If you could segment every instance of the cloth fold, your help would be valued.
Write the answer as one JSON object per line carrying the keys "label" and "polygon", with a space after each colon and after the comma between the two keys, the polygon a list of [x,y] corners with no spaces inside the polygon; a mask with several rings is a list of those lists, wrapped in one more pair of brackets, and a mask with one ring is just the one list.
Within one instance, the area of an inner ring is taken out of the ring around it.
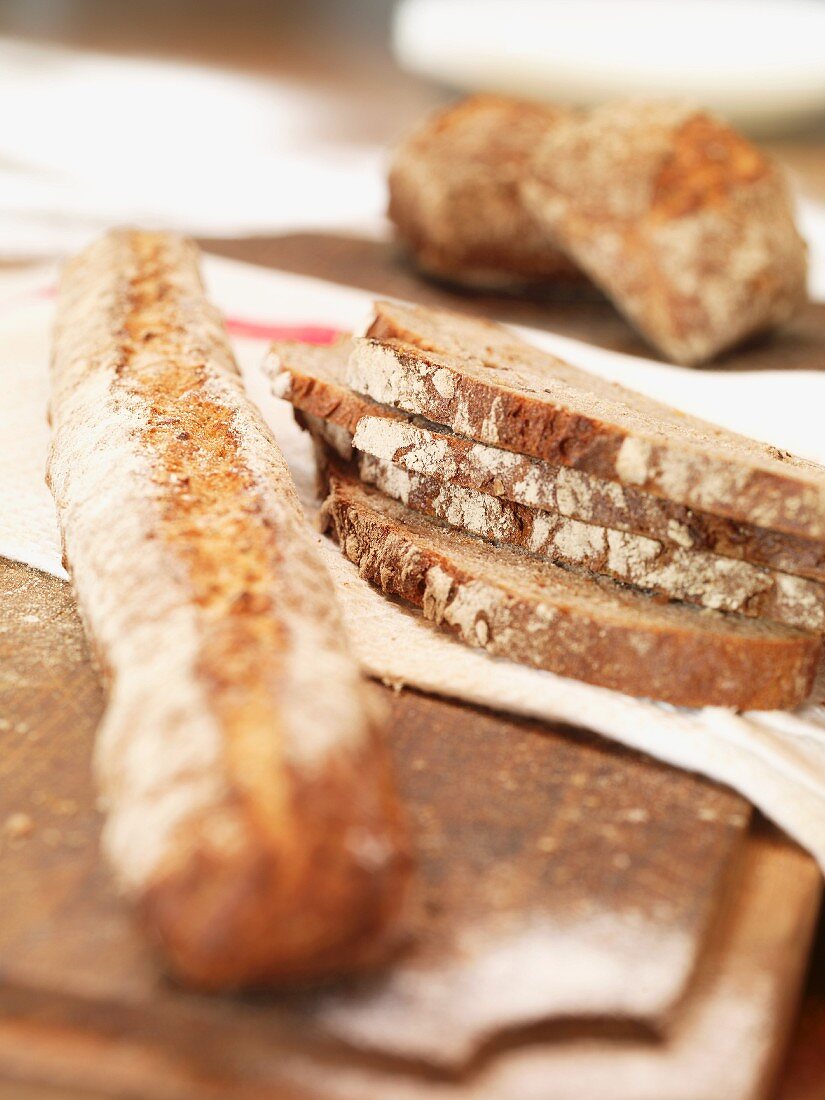
{"label": "cloth fold", "polygon": [[[719,780],[742,794],[813,854],[825,872],[825,707],[814,702],[794,713],[736,713],[715,708],[687,710],[640,700],[516,664],[467,647],[370,587],[328,539],[316,536],[336,585],[353,647],[368,674],[392,684],[404,684],[499,710],[587,728],[676,766]],[[53,504],[42,480],[49,435],[46,420],[49,348],[55,269],[42,268],[22,276],[0,277],[0,384],[6,396],[0,407],[0,553],[63,577]],[[315,280],[208,257],[204,266],[209,292],[228,317],[230,333],[235,333],[234,342],[249,394],[262,409],[287,458],[310,520],[315,517],[314,470],[309,441],[294,423],[290,406],[271,395],[260,366],[269,338],[307,326],[315,333],[362,328],[374,296]],[[825,372],[696,372],[624,356],[550,334],[524,330],[533,342],[568,357],[581,366],[669,401],[680,407],[820,461],[825,461],[820,409],[825,408]],[[825,684],[820,686],[813,699],[825,699]]]}

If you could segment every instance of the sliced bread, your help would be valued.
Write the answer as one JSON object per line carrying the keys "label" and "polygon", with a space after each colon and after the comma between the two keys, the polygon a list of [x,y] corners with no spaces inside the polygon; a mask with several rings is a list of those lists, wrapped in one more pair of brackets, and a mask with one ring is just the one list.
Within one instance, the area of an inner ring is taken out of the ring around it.
{"label": "sliced bread", "polygon": [[494,555],[481,539],[450,529],[367,487],[331,457],[327,472],[328,494],[324,507],[324,519],[347,557],[356,564],[363,576],[386,592],[420,606],[425,616],[470,644],[526,664],[624,692],[686,706],[718,705],[752,709],[793,708],[809,695],[820,656],[820,640],[790,627],[680,604],[662,604],[637,591],[603,578],[584,576],[500,546]]}
{"label": "sliced bread", "polygon": [[[643,536],[583,522],[548,511],[531,508],[421,474],[412,473],[370,454],[361,454],[356,458],[361,479],[411,508],[493,542],[509,544],[548,561],[598,573],[672,599],[686,601],[705,607],[771,619],[818,633],[825,633],[825,585],[717,555],[686,549]],[[323,439],[330,439],[322,427]]]}
{"label": "sliced bread", "polygon": [[380,302],[366,340],[357,341],[348,364],[348,385],[383,404],[426,417],[469,438],[638,488],[685,506],[812,539],[825,539],[825,468],[686,414],[573,366],[530,345],[496,324],[447,311]]}
{"label": "sliced bread", "polygon": [[275,342],[265,365],[274,393],[283,397],[305,416],[315,416],[326,423],[325,439],[347,458],[353,441],[359,450],[391,462],[405,470],[582,521],[638,534],[683,548],[709,552],[825,582],[825,542],[806,539],[693,510],[633,488],[601,479],[570,467],[559,466],[485,444],[473,442],[418,417],[417,421],[355,393],[346,384],[346,364],[353,342],[344,339],[338,344],[323,348],[285,341]]}

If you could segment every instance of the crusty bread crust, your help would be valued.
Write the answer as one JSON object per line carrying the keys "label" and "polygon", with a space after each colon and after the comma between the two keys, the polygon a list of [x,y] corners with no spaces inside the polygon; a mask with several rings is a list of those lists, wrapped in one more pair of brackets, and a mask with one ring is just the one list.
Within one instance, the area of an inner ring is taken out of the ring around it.
{"label": "crusty bread crust", "polygon": [[821,650],[820,640],[789,627],[679,604],[662,603],[601,577],[584,576],[499,546],[493,556],[483,541],[443,526],[364,485],[330,456],[324,517],[344,552],[367,580],[421,608],[425,616],[468,643],[520,662],[630,694],[687,706],[718,705],[754,710],[798,706],[810,693]]}
{"label": "crusty bread crust", "polygon": [[583,281],[583,277],[555,243],[551,235],[524,204],[519,191],[531,156],[549,129],[571,112],[545,105],[480,94],[463,100],[427,118],[395,151],[389,177],[389,216],[422,270],[441,279],[475,288],[510,289],[531,281]]}
{"label": "crusty bread crust", "polygon": [[686,364],[700,364],[749,336],[786,321],[806,300],[806,248],[795,226],[791,200],[780,168],[723,122],[686,106],[637,102],[608,104],[576,119],[561,119],[545,133],[521,185],[523,201],[551,236],[667,358]]}
{"label": "crusty bread crust", "polygon": [[209,988],[325,977],[374,961],[385,948],[404,896],[409,857],[387,760],[358,672],[346,649],[332,589],[305,525],[287,467],[269,431],[244,396],[220,318],[204,297],[194,245],[174,236],[126,231],[109,234],[82,253],[63,273],[55,334],[51,409],[54,431],[48,474],[61,522],[65,553],[83,615],[112,684],[97,747],[96,770],[107,812],[105,847],[118,877],[179,978]]}
{"label": "crusty bread crust", "polygon": [[825,468],[677,411],[661,403],[575,367],[532,346],[493,323],[444,310],[379,302],[366,340],[357,341],[348,365],[347,380],[351,388],[385,405],[425,417],[471,439],[631,486],[684,506],[808,539],[825,540]]}
{"label": "crusty bread crust", "polygon": [[[360,479],[408,507],[490,541],[510,545],[549,561],[606,576],[673,600],[685,601],[704,607],[774,620],[821,634],[825,633],[825,585],[732,559],[666,544],[654,539],[564,517],[555,512],[531,508],[421,474],[408,472],[379,457],[356,453]],[[322,428],[324,441],[332,441]],[[309,428],[317,432],[317,421]]]}
{"label": "crusty bread crust", "polygon": [[805,539],[692,509],[615,482],[603,480],[573,468],[556,465],[467,439],[420,418],[417,422],[355,392],[346,385],[346,364],[353,342],[349,339],[324,349],[286,341],[275,342],[265,365],[274,393],[285,398],[304,415],[320,418],[328,425],[326,439],[333,444],[330,427],[337,431],[333,449],[349,459],[354,435],[357,449],[407,470],[519,504],[544,509],[569,518],[642,535],[670,545],[744,561],[813,580],[825,581],[825,542]]}

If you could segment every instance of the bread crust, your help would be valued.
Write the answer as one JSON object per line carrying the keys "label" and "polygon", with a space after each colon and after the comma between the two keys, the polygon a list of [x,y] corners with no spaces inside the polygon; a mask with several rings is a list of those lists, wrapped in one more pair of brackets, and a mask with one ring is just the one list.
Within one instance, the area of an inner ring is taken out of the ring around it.
{"label": "bread crust", "polygon": [[522,180],[521,197],[536,219],[656,348],[673,361],[691,365],[704,363],[746,338],[784,322],[798,310],[806,298],[807,261],[805,245],[796,228],[790,196],[780,168],[722,121],[685,105],[627,102],[608,104],[575,119],[560,119],[544,136]]}
{"label": "bread crust", "polygon": [[748,562],[812,580],[825,581],[825,542],[805,539],[685,507],[630,487],[601,479],[570,467],[560,466],[462,438],[437,425],[403,415],[351,390],[346,384],[346,364],[353,343],[350,338],[336,346],[319,348],[286,341],[275,342],[265,365],[274,393],[292,403],[295,409],[333,425],[340,433],[334,442],[327,436],[336,451],[349,459],[354,435],[358,449],[407,470],[512,502],[559,513],[564,517],[645,536],[670,545]]}
{"label": "bread crust", "polygon": [[694,509],[812,540],[825,540],[825,468],[705,422],[573,366],[530,345],[496,324],[447,311],[378,301],[367,339],[358,341],[348,363],[347,381],[351,388],[389,406],[430,419],[468,438],[617,482]]}
{"label": "bread crust", "polygon": [[96,749],[96,771],[107,814],[104,843],[117,877],[176,976],[199,987],[214,988],[323,978],[374,962],[388,948],[404,897],[409,861],[405,832],[379,727],[346,646],[332,588],[305,524],[286,464],[262,420],[245,398],[219,316],[204,297],[194,244],[170,235],[123,231],[104,236],[67,266],[62,279],[54,343],[51,408],[54,430],[48,477],[57,505],[66,557],[82,613],[111,682],[108,703]]}
{"label": "bread crust", "polygon": [[430,116],[395,149],[389,176],[389,216],[420,268],[430,276],[478,289],[511,289],[534,281],[584,282],[583,277],[524,203],[520,194],[521,183],[535,148],[549,129],[571,112],[558,108],[491,95],[476,95],[452,105]]}
{"label": "bread crust", "polygon": [[687,706],[720,705],[752,710],[798,706],[810,692],[821,649],[818,639],[789,627],[683,605],[661,604],[603,578],[582,576],[500,546],[492,556],[483,541],[446,528],[359,482],[357,476],[329,457],[324,518],[346,556],[358,566],[360,574],[387,593],[410,601],[437,625],[455,633],[467,643],[526,664],[631,694]]}

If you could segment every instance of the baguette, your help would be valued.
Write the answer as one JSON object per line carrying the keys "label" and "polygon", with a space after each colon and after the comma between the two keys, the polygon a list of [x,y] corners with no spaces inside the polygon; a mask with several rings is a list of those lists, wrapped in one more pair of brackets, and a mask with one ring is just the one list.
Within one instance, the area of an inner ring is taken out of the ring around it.
{"label": "baguette", "polygon": [[825,540],[825,468],[677,411],[657,401],[572,366],[528,344],[496,324],[445,311],[379,301],[367,339],[358,342],[349,360],[347,380],[351,388],[385,405],[428,418],[468,438],[637,488],[687,507],[814,540]]}
{"label": "baguette", "polygon": [[[825,633],[825,585],[720,556],[669,546],[647,537],[566,518],[560,514],[513,503],[425,475],[411,473],[369,454],[358,454],[357,462],[360,479],[410,508],[492,542],[508,544],[542,559],[609,577],[673,600],[685,601],[709,608],[774,620],[820,634]],[[328,432],[315,424],[308,427],[333,444]],[[336,453],[346,458],[346,453],[336,448]]]}
{"label": "baguette", "polygon": [[358,450],[391,462],[405,470],[574,519],[645,536],[671,546],[716,554],[818,581],[825,581],[825,541],[809,540],[684,507],[618,483],[606,481],[570,467],[559,466],[484,444],[474,443],[422,419],[416,421],[352,391],[346,384],[347,359],[354,345],[350,338],[333,346],[320,348],[287,341],[275,342],[264,366],[274,393],[288,400],[301,415],[319,418],[326,424],[325,437],[338,453],[349,459],[353,440]]}
{"label": "baguette", "polygon": [[615,103],[602,106],[586,116],[562,119],[547,129],[522,180],[521,196],[535,218],[664,356],[690,366],[707,361],[747,337],[780,324],[793,315],[806,299],[806,248],[796,228],[790,196],[779,167],[723,122],[689,107],[649,103]]}
{"label": "baguette", "polygon": [[118,879],[177,978],[206,989],[325,978],[372,963],[387,949],[404,898],[410,858],[388,760],[356,666],[348,655],[331,585],[313,543],[282,455],[262,420],[246,400],[220,319],[203,295],[195,245],[174,236],[122,230],[105,236],[69,264],[62,278],[54,343],[51,408],[54,431],[48,475],[60,519],[65,555],[82,613],[112,686],[96,749],[96,771],[107,813],[104,844]]}
{"label": "baguette", "polygon": [[570,112],[551,107],[480,94],[450,106],[426,119],[395,151],[389,176],[389,217],[424,273],[473,288],[512,289],[529,282],[549,280],[582,281],[581,275],[523,201],[519,192],[530,159],[545,133]]}
{"label": "baguette", "polygon": [[484,541],[444,527],[365,485],[330,456],[327,474],[328,493],[322,515],[344,552],[367,580],[421,608],[425,617],[474,646],[523,663],[619,691],[684,706],[716,705],[752,709],[795,707],[809,695],[821,651],[819,639],[787,626],[682,605],[662,604],[604,578],[583,576],[501,546],[493,555]]}

